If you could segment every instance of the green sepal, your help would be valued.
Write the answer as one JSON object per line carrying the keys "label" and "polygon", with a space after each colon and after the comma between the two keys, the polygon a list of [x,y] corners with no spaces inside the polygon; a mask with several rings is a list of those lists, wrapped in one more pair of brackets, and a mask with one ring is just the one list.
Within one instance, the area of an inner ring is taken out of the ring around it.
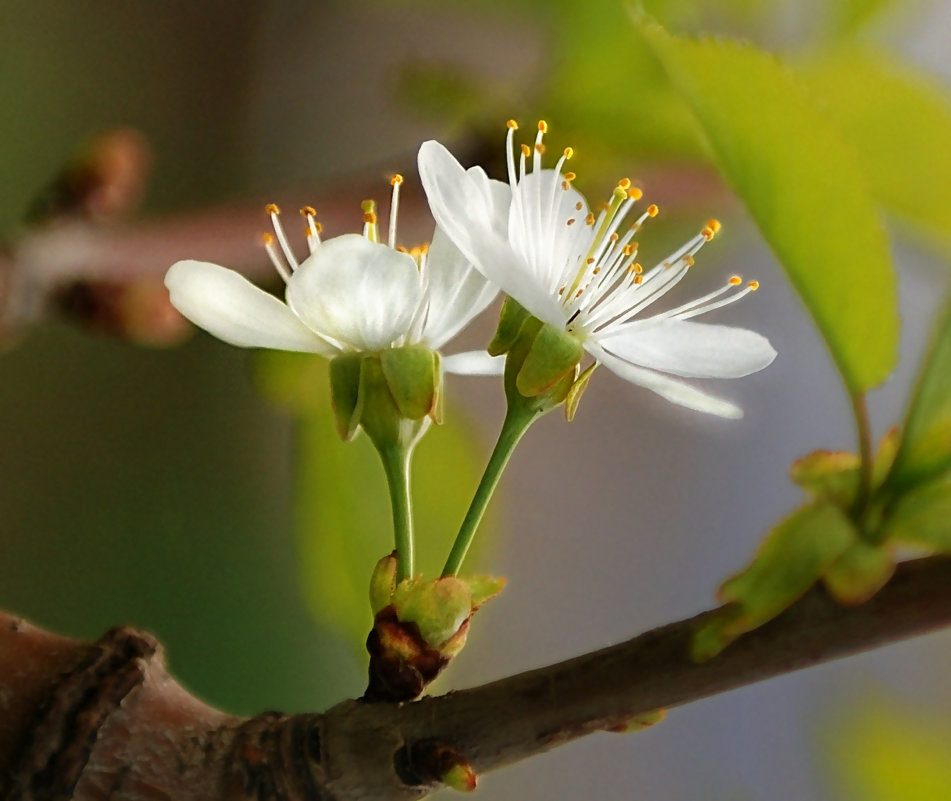
{"label": "green sepal", "polygon": [[330,361],[330,377],[331,401],[338,433],[344,441],[349,441],[355,436],[360,422],[363,396],[360,390],[363,354],[356,353],[339,355]]}
{"label": "green sepal", "polygon": [[380,360],[384,377],[394,400],[402,415],[409,419],[418,420],[433,412],[437,401],[437,383],[439,376],[438,366],[434,352],[424,345],[413,345],[404,347],[387,349],[380,352]]}
{"label": "green sepal", "polygon": [[830,594],[841,603],[851,605],[863,603],[874,595],[891,577],[894,572],[896,564],[895,558],[889,548],[861,541],[857,541],[844,551],[823,575],[823,581]]}
{"label": "green sepal", "polygon": [[471,596],[472,611],[474,612],[489,600],[499,594],[504,588],[507,580],[503,577],[495,577],[484,575],[472,576],[463,579],[467,584],[469,588]]}
{"label": "green sepal", "polygon": [[371,576],[369,591],[371,609],[374,616],[391,603],[395,591],[398,568],[398,560],[395,550],[378,561]]}
{"label": "green sepal", "polygon": [[793,462],[790,468],[790,477],[793,482],[817,499],[830,501],[844,508],[850,507],[854,501],[860,485],[860,460],[857,455],[847,452],[815,451]]}
{"label": "green sepal", "polygon": [[464,580],[449,576],[430,581],[418,577],[406,580],[397,585],[393,600],[399,621],[403,623],[415,623],[424,641],[431,647],[436,649],[456,634],[472,613],[472,600],[468,585]]}
{"label": "green sepal", "polygon": [[888,482],[891,487],[901,489],[930,481],[951,469],[951,303],[941,315],[929,353],[924,359],[920,377],[906,416],[903,436]]}
{"label": "green sepal", "polygon": [[756,628],[779,614],[804,594],[857,539],[858,535],[852,523],[839,507],[829,502],[816,502],[798,510],[777,525],[769,534],[751,563],[745,570],[724,582],[719,589],[719,596],[727,605],[707,619],[696,632],[692,645],[692,657],[699,661],[711,658],[742,634]]}
{"label": "green sepal", "polygon": [[904,545],[924,547],[939,553],[951,553],[951,483],[945,480],[916,488],[903,495],[890,512],[881,533],[884,541]]}
{"label": "green sepal", "polygon": [[433,351],[434,360],[433,365],[434,400],[432,408],[429,415],[435,424],[440,425],[444,422],[444,399],[443,374],[441,362],[441,357],[438,351]]}
{"label": "green sepal", "polygon": [[494,357],[508,352],[519,336],[523,325],[530,316],[529,312],[513,298],[506,296],[501,309],[498,326],[494,336],[487,348],[488,353]]}
{"label": "green sepal", "polygon": [[523,396],[532,397],[540,394],[552,388],[573,371],[580,361],[584,353],[582,344],[576,337],[561,329],[546,323],[541,325],[519,370],[516,380],[516,387]]}
{"label": "green sepal", "polygon": [[582,396],[587,387],[591,377],[600,362],[594,362],[577,377],[572,384],[565,399],[565,416],[568,423],[573,420],[578,408]]}

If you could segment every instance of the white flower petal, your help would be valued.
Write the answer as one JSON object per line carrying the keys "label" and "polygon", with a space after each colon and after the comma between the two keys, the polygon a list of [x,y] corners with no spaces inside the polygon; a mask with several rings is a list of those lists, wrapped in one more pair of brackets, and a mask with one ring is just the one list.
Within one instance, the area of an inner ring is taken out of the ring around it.
{"label": "white flower petal", "polygon": [[465,375],[503,375],[505,365],[505,356],[492,356],[484,351],[469,351],[442,357],[441,362],[444,372]]}
{"label": "white flower petal", "polygon": [[302,321],[319,333],[339,342],[348,349],[375,351],[388,346],[407,331],[422,299],[423,289],[418,270],[412,257],[355,234],[348,234],[325,241],[292,275],[287,288],[288,304]]}
{"label": "white flower petal", "polygon": [[252,284],[235,271],[214,264],[192,260],[175,262],[166,275],[165,284],[169,290],[171,303],[189,320],[220,339],[240,347],[259,347],[319,353],[329,358],[338,352],[303,324],[283,302]]}
{"label": "white flower petal", "polygon": [[509,238],[513,247],[529,267],[536,279],[545,287],[556,289],[568,267],[573,274],[580,268],[588,251],[594,232],[585,222],[588,211],[587,200],[555,169],[529,173],[519,181],[513,197],[509,214]]}
{"label": "white flower petal", "polygon": [[453,337],[472,319],[487,307],[498,293],[498,288],[479,273],[437,225],[427,259],[429,308],[422,337],[432,348],[439,348]]}
{"label": "white flower petal", "polygon": [[534,278],[527,266],[508,242],[508,203],[502,203],[503,192],[511,199],[511,192],[507,185],[491,180],[480,170],[466,171],[444,147],[433,140],[421,145],[418,158],[420,176],[434,217],[453,242],[483,275],[541,319],[559,325],[563,320],[560,306],[543,285]]}
{"label": "white flower petal", "polygon": [[768,366],[776,356],[776,352],[765,337],[755,332],[742,328],[669,319],[653,319],[630,322],[618,331],[598,340],[601,346],[627,362],[684,377],[715,378],[736,378],[748,375]]}
{"label": "white flower petal", "polygon": [[671,402],[688,408],[726,418],[737,419],[743,416],[742,410],[732,403],[705,393],[683,382],[635,365],[628,363],[593,344],[586,343],[586,349],[609,369],[620,377],[632,383],[650,390]]}

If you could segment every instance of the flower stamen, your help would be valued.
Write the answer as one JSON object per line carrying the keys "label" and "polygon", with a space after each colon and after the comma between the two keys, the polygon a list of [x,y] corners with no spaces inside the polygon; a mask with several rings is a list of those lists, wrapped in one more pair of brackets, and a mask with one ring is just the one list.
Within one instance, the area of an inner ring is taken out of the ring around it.
{"label": "flower stamen", "polygon": [[279,207],[275,203],[266,204],[265,211],[269,216],[279,244],[290,267],[292,272],[297,269],[299,265],[289,244],[282,225],[279,219],[280,211]]}
{"label": "flower stamen", "polygon": [[265,250],[277,272],[286,283],[290,280],[291,274],[277,250],[274,237],[272,234],[266,232],[261,235]]}
{"label": "flower stamen", "polygon": [[391,249],[395,247],[397,226],[397,218],[399,195],[400,187],[404,179],[402,175],[397,173],[392,176],[390,181],[392,188],[392,193],[389,220],[388,241],[388,245]]}

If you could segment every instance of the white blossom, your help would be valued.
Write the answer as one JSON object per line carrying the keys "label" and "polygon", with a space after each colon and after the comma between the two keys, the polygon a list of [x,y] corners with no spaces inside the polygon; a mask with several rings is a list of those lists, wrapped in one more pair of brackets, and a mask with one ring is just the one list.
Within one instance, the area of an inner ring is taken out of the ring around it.
{"label": "white blossom", "polygon": [[[322,241],[314,210],[308,206],[300,211],[307,222],[308,257],[299,263],[280,221],[280,211],[273,203],[267,207],[275,235],[264,234],[265,249],[286,284],[285,302],[259,288],[234,271],[212,263],[190,260],[175,263],[164,278],[172,303],[188,320],[232,345],[318,353],[329,358],[348,352],[373,351],[422,343],[435,350],[452,338],[494,299],[498,290],[477,271],[437,226],[431,245],[408,250],[396,247],[396,219],[401,176],[394,176],[388,242],[380,243],[374,203],[364,203],[364,234],[347,234]],[[481,352],[449,356],[441,360],[446,371],[476,374],[498,374],[502,365]]]}
{"label": "white blossom", "polygon": [[695,317],[738,300],[758,287],[757,281],[745,283],[735,275],[721,288],[677,307],[645,316],[644,311],[684,278],[700,248],[716,234],[720,224],[711,219],[695,237],[650,270],[643,269],[637,260],[638,244],[634,238],[646,220],[658,213],[654,205],[631,220],[634,205],[642,194],[625,179],[617,184],[608,203],[596,214],[590,211],[585,198],[573,188],[574,173],[562,171],[573,151],[566,148],[554,169],[542,169],[543,138],[548,126],[541,121],[533,148],[523,144],[517,164],[514,151],[515,121],[509,121],[507,139],[508,184],[491,180],[480,169],[465,170],[441,144],[429,140],[419,151],[419,171],[435,219],[469,261],[488,278],[540,320],[574,334],[591,356],[621,377],[684,407],[726,417],[742,417],[742,411],[734,404],[701,391],[679,378],[737,378],[765,368],[777,355],[764,336],[746,329],[690,321]]}

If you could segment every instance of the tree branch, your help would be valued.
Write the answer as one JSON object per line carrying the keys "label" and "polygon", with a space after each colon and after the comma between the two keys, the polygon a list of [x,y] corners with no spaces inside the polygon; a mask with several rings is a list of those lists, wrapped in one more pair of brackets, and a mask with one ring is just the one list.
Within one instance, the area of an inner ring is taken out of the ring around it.
{"label": "tree branch", "polygon": [[159,649],[150,637],[125,629],[112,632],[92,647],[62,639],[0,614],[0,778],[3,799],[137,799],[159,797],[182,799],[411,799],[433,791],[448,768],[458,764],[482,773],[515,762],[598,730],[624,730],[628,721],[660,708],[681,705],[751,683],[951,625],[951,558],[932,557],[903,563],[888,585],[860,607],[841,607],[817,587],[778,618],[737,640],[717,657],[699,665],[688,657],[691,633],[716,610],[650,631],[622,644],[473,689],[406,704],[343,702],[322,715],[281,716],[273,712],[245,721],[222,715],[190,697],[165,674]]}

